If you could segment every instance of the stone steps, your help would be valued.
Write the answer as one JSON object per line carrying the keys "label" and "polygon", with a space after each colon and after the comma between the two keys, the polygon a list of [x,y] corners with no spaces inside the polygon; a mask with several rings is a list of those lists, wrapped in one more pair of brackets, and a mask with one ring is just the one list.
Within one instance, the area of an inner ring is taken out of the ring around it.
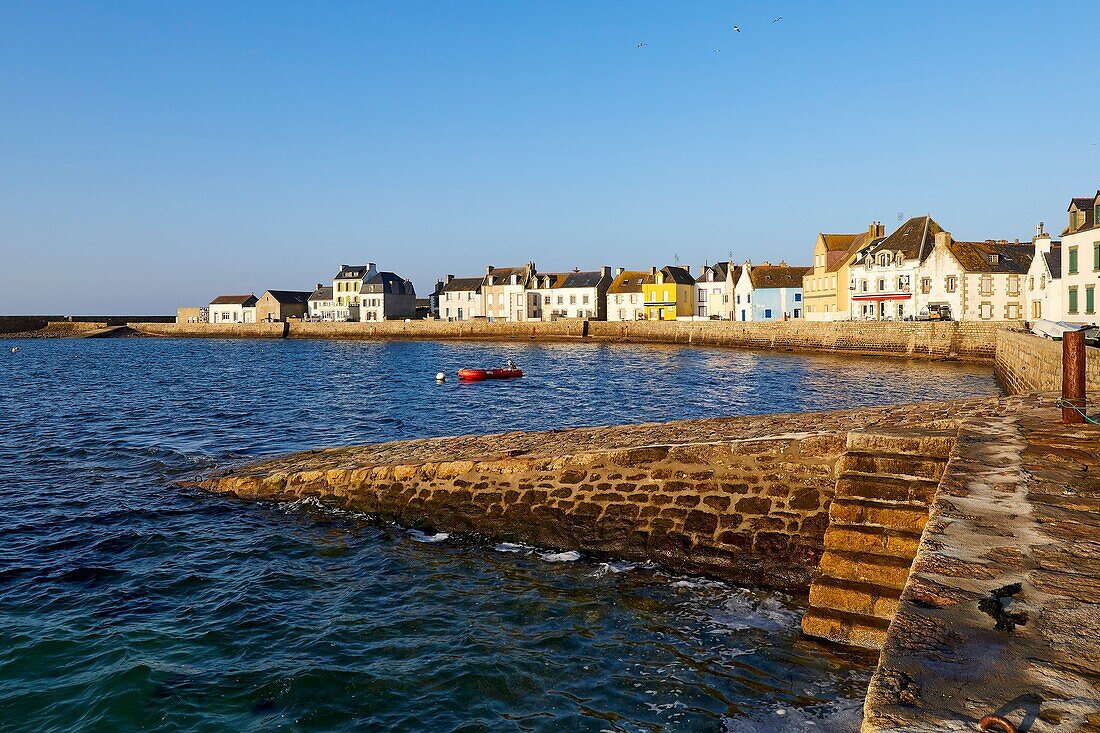
{"label": "stone steps", "polygon": [[824,536],[824,551],[819,564],[820,576],[811,584],[808,609],[802,623],[803,633],[839,643],[873,649],[880,648],[890,621],[894,617],[929,515],[929,510],[955,441],[954,434],[940,431],[913,431],[904,433],[855,431],[848,435],[846,452],[841,459],[835,493],[829,509],[829,525]]}

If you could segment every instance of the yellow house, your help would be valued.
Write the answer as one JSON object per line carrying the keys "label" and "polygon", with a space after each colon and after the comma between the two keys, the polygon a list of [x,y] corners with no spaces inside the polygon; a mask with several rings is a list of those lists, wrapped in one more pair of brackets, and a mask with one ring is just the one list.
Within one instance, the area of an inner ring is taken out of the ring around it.
{"label": "yellow house", "polygon": [[849,266],[859,252],[880,240],[885,234],[884,224],[873,222],[866,231],[858,234],[819,234],[814,249],[812,270],[803,277],[804,319],[815,321],[849,320],[850,316],[849,309]]}
{"label": "yellow house", "polygon": [[643,303],[646,320],[675,320],[679,317],[691,317],[693,313],[693,298],[695,281],[686,268],[675,266],[667,266],[660,270],[651,267],[652,280],[642,284]]}

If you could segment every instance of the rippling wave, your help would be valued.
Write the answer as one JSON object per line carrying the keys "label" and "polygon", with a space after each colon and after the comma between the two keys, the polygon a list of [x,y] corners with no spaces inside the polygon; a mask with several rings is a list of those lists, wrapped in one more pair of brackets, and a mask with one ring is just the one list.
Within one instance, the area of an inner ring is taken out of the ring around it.
{"label": "rippling wave", "polygon": [[[995,393],[991,374],[970,366],[706,349],[560,344],[270,342],[130,339],[33,341],[0,359],[0,699],[4,730],[225,730],[668,731],[852,729],[869,671],[866,658],[840,656],[798,637],[799,599],[666,574],[652,565],[594,561],[566,548],[534,548],[469,537],[425,534],[307,502],[279,505],[247,504],[172,487],[179,478],[262,455],[312,447],[426,436],[840,407]],[[498,384],[434,383],[435,372],[502,362],[511,357],[531,376]]]}

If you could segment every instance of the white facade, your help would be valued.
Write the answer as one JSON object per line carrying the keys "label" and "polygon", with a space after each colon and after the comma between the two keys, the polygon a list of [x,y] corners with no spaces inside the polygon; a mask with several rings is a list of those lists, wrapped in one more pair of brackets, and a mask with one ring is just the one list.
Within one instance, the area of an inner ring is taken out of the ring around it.
{"label": "white facade", "polygon": [[481,291],[483,278],[456,278],[452,275],[446,275],[441,289],[438,295],[438,317],[443,320],[450,321],[462,321],[484,317],[483,295]]}
{"label": "white facade", "polygon": [[256,309],[254,303],[250,306],[239,304],[211,304],[209,307],[209,315],[210,323],[256,323]]}
{"label": "white facade", "polygon": [[905,253],[878,248],[858,258],[850,267],[849,287],[850,293],[850,317],[854,320],[901,320],[917,316],[920,308],[913,291],[913,283],[918,280],[920,264],[918,260],[906,258]]}
{"label": "white facade", "polygon": [[777,266],[766,263],[756,266],[747,261],[742,267],[733,290],[733,308],[734,320],[747,322],[797,319],[803,317],[802,284],[804,275],[811,268],[787,266],[784,262]]}
{"label": "white facade", "polygon": [[1083,324],[1100,325],[1097,300],[1100,295],[1100,227],[1094,227],[1063,236],[1061,250],[1061,266],[1064,313],[1066,321]]}
{"label": "white facade", "polygon": [[1054,321],[1064,320],[1065,316],[1063,308],[1063,284],[1060,277],[1061,269],[1061,255],[1060,246],[1055,246],[1048,234],[1040,232],[1034,239],[1034,248],[1033,259],[1026,277],[1025,292],[1025,318],[1030,321],[1044,319]]}
{"label": "white facade", "polygon": [[644,313],[643,296],[640,290],[635,292],[608,293],[606,297],[607,305],[607,321],[625,321],[644,320]]}
{"label": "white facade", "polygon": [[725,320],[735,320],[735,295],[736,279],[741,269],[726,261],[713,266],[705,265],[700,268],[700,274],[696,281],[694,296],[694,315],[699,318],[711,319],[716,317]]}
{"label": "white facade", "polygon": [[333,295],[332,288],[318,284],[307,303],[307,312],[310,320],[323,321],[335,321],[339,312]]}
{"label": "white facade", "polygon": [[516,268],[496,268],[490,265],[486,269],[486,274],[482,287],[484,314],[488,320],[519,321],[527,320],[531,305],[526,291],[532,283],[535,272],[534,263],[529,263],[525,266]]}
{"label": "white facade", "polygon": [[947,231],[935,234],[935,246],[917,271],[916,305],[920,316],[925,309],[948,307],[954,321],[984,321],[1017,320],[1024,318],[1025,283],[1027,271],[1031,263],[1031,245],[1011,244],[1005,241],[961,242],[953,240]]}

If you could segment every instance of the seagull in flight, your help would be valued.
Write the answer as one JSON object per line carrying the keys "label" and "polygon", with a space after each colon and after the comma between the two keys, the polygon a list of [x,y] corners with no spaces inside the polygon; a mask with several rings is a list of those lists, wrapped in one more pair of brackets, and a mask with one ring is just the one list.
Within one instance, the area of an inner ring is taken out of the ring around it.
{"label": "seagull in flight", "polygon": [[636,48],[642,48],[647,46],[648,44],[644,42],[641,42],[637,44]]}
{"label": "seagull in flight", "polygon": [[742,32],[741,31],[740,27],[738,25],[734,25],[733,28],[734,31],[738,33]]}
{"label": "seagull in flight", "polygon": [[777,23],[781,21],[783,18],[784,17],[780,16],[771,21],[774,23]]}
{"label": "seagull in flight", "polygon": [[717,53],[721,52],[721,49],[714,49],[714,52]]}

